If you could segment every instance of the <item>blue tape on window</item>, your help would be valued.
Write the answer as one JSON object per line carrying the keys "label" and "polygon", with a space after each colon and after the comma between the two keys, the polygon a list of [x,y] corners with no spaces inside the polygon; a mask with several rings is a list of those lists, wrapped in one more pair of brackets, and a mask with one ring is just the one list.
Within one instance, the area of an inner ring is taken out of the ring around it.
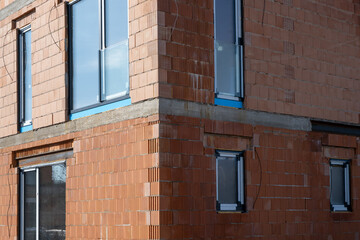
{"label": "blue tape on window", "polygon": [[215,105],[231,107],[238,108],[243,108],[243,102],[239,101],[223,99],[219,98],[215,98]]}
{"label": "blue tape on window", "polygon": [[93,108],[79,112],[71,114],[70,115],[70,120],[72,120],[88,116],[103,112],[117,108],[126,106],[131,105],[131,99],[129,98],[124,100],[123,100],[108,104]]}
{"label": "blue tape on window", "polygon": [[25,132],[33,130],[33,126],[31,125],[26,125],[28,126],[21,127],[20,130],[21,134],[23,132]]}

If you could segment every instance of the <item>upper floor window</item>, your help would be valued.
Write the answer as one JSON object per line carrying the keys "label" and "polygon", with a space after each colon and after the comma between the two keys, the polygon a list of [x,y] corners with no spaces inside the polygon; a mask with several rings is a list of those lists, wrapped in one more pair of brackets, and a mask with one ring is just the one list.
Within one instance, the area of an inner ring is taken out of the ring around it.
{"label": "upper floor window", "polygon": [[19,30],[18,39],[18,77],[19,99],[19,126],[21,132],[27,131],[32,129],[32,93],[31,58],[31,30],[30,25]]}
{"label": "upper floor window", "polygon": [[128,5],[127,0],[80,0],[71,2],[70,9],[70,44],[71,50],[70,66],[71,88],[71,113],[74,113],[101,106],[108,103],[127,98],[129,97],[129,67],[128,44]]}
{"label": "upper floor window", "polygon": [[350,198],[350,162],[347,160],[330,159],[330,195],[331,211],[351,211]]}
{"label": "upper floor window", "polygon": [[214,0],[214,35],[215,41],[214,45],[215,51],[215,104],[242,108],[242,103],[241,101],[244,96],[243,77],[243,49],[244,45],[242,29],[242,0]]}

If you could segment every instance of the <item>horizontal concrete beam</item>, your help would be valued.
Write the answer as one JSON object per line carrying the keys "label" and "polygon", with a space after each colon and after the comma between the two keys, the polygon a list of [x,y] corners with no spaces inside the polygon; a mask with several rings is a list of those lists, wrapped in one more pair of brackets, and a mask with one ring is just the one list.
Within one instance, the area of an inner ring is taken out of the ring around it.
{"label": "horizontal concrete beam", "polygon": [[71,133],[85,130],[104,125],[143,117],[147,117],[159,112],[159,98],[151,100],[112,110],[97,114],[82,118],[51,126],[33,130],[33,131],[26,132],[2,138],[0,138],[0,149],[8,147],[22,144],[45,139],[59,136]]}
{"label": "horizontal concrete beam", "polygon": [[12,14],[18,11],[22,8],[30,4],[36,0],[15,0],[4,8],[0,10],[0,21],[1,21]]}
{"label": "horizontal concrete beam", "polygon": [[160,114],[200,118],[207,119],[225,121],[237,122],[254,125],[259,125],[286,129],[306,131],[311,131],[311,123],[309,118],[300,117],[264,112],[231,108],[219,106],[208,105],[192,102],[168,99],[154,99],[138,103],[82,118],[51,126],[42,128],[27,132],[5,137],[0,139],[0,149],[8,147],[59,136],[66,134],[85,130],[104,125],[138,118],[147,117],[156,114]]}
{"label": "horizontal concrete beam", "polygon": [[219,106],[207,105],[197,103],[166,99],[160,99],[160,113],[163,114],[201,118],[215,120],[237,122],[254,125],[259,125],[286,129],[306,131],[311,131],[311,123],[309,118],[265,112],[232,108]]}

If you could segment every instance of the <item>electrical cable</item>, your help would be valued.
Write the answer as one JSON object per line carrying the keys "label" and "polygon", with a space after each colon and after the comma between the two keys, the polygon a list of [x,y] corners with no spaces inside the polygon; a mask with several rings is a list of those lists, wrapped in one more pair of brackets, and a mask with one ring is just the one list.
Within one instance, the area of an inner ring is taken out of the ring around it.
{"label": "electrical cable", "polygon": [[2,58],[5,70],[6,70],[6,72],[12,81],[13,81],[13,80],[12,76],[11,76],[9,71],[6,65],[5,60],[4,51],[6,38],[7,36],[11,31],[11,29],[9,29],[5,35],[3,40],[2,49]]}
{"label": "electrical cable", "polygon": [[178,19],[179,12],[177,0],[173,0],[175,1],[176,9],[176,17],[174,21],[174,23],[172,27],[170,35],[168,41],[170,41],[174,30]]}
{"label": "electrical cable", "polygon": [[263,0],[263,6],[262,19],[262,26],[264,23],[264,16],[265,12],[266,0]]}
{"label": "electrical cable", "polygon": [[258,160],[260,171],[260,181],[258,191],[255,199],[253,205],[253,210],[255,207],[255,205],[258,199],[262,185],[262,173],[263,175],[261,160],[257,151],[255,147],[254,146],[254,150]]}
{"label": "electrical cable", "polygon": [[8,230],[9,240],[11,236],[11,227],[9,219],[9,214],[11,206],[12,198],[11,188],[10,181],[10,176],[9,178],[11,167],[9,167],[7,177],[9,189],[9,195],[10,193],[8,206],[7,213],[7,224]]}
{"label": "electrical cable", "polygon": [[[56,42],[54,38],[53,33],[51,30],[50,25],[50,20],[51,14],[54,9],[56,9],[56,18],[57,20],[59,13],[58,15],[58,10],[56,6],[56,3],[54,3],[54,4],[51,8],[49,13],[48,22],[48,27],[50,35],[53,41],[61,53],[61,50],[62,52],[60,45]],[[58,34],[58,38],[60,42],[60,38],[59,31],[57,32]]]}

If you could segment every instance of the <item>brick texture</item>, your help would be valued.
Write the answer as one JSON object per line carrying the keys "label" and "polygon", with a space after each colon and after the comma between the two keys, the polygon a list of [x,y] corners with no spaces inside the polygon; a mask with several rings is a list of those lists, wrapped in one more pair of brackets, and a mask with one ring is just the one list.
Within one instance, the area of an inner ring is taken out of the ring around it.
{"label": "brick texture", "polygon": [[[357,227],[360,221],[359,207],[359,183],[360,175],[359,160],[355,153],[359,151],[357,143],[359,139],[354,137],[278,129],[267,127],[246,125],[238,123],[169,116],[162,116],[160,126],[160,172],[167,172],[160,176],[160,187],[164,204],[160,206],[162,211],[171,212],[172,220],[163,219],[161,227],[161,239],[223,239],[226,235],[227,239],[355,239],[359,234]],[[216,196],[216,174],[215,153],[217,149],[245,151],[246,205],[247,213],[217,213],[215,208]],[[354,211],[350,213],[330,213],[330,177],[329,158],[351,159],[351,193]],[[339,224],[344,227],[339,229]]]}
{"label": "brick texture", "polygon": [[[355,40],[359,29],[357,19],[359,12],[359,4],[352,1],[345,0],[332,2],[316,1],[272,1],[266,0],[264,6],[262,1],[244,0],[245,62],[245,106],[252,109],[347,122],[358,123],[360,87],[358,64],[360,60],[357,53],[359,47]],[[294,92],[294,96],[290,102],[288,92]]]}
{"label": "brick texture", "polygon": [[[19,171],[15,158],[72,147],[75,156],[67,161],[66,204],[66,239],[296,239],[336,240],[360,239],[360,137],[290,130],[226,121],[212,120],[212,113],[208,112],[201,118],[167,115],[152,115],[105,125],[63,135],[4,148],[0,147],[0,239],[17,239],[19,230],[18,218],[19,212],[18,203]],[[360,4],[358,0],[325,1],[321,0],[243,0],[245,47],[245,109],[285,114],[350,123],[357,127],[360,122],[359,26]],[[129,0],[129,50],[130,96],[133,104],[155,98],[166,98],[214,105],[214,45],[213,0]],[[27,134],[36,136],[37,129],[68,121],[68,87],[70,83],[67,73],[68,53],[67,14],[65,1],[37,0],[0,21],[0,138],[18,134],[17,51],[17,29],[31,23],[32,30],[33,132],[15,136],[17,141]],[[217,149],[239,151],[245,151],[246,203],[247,213],[216,213],[216,164],[215,153]],[[353,211],[345,213],[330,213],[330,175],[329,162],[331,158],[349,159],[351,171],[351,199]],[[2,0],[0,9],[8,5],[14,0]]]}

